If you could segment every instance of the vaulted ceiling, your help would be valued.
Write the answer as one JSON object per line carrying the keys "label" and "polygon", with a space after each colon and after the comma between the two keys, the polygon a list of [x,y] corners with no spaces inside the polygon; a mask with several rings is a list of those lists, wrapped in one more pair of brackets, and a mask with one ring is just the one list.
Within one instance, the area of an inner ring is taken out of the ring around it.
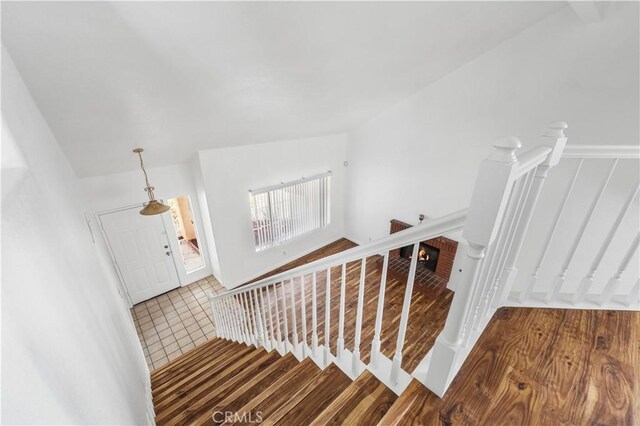
{"label": "vaulted ceiling", "polygon": [[186,162],[197,150],[345,132],[566,5],[562,2],[426,2],[422,3],[318,2],[2,2],[2,40],[79,177],[136,169],[137,163],[130,149],[140,146],[146,148],[146,162],[150,167]]}

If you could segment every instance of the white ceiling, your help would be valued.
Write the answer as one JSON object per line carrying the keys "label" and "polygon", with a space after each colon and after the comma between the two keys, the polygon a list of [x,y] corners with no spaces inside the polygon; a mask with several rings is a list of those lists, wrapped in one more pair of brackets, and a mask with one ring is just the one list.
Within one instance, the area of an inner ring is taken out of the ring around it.
{"label": "white ceiling", "polygon": [[103,2],[2,2],[2,39],[78,176],[89,176],[135,169],[139,166],[131,148],[145,147],[145,162],[151,167],[185,162],[198,150],[344,132],[566,5],[562,2],[309,3]]}

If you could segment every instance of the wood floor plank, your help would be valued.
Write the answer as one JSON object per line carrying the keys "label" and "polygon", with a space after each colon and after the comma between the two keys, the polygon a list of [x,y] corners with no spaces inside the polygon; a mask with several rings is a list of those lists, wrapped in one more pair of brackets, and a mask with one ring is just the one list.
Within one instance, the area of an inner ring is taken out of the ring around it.
{"label": "wood floor plank", "polygon": [[264,424],[269,426],[277,424],[282,426],[298,424],[305,424],[322,412],[326,406],[330,404],[339,394],[351,384],[351,379],[334,364],[326,369],[315,379],[309,382],[307,386],[300,390],[276,411],[266,418]]}
{"label": "wood floor plank", "polygon": [[260,372],[254,378],[238,388],[218,404],[213,411],[224,412],[235,412],[251,401],[297,365],[299,362],[292,354],[288,354],[274,363],[266,369]]}
{"label": "wood floor plank", "polygon": [[343,391],[309,424],[313,426],[332,425],[360,425],[364,426],[376,424],[386,413],[398,397],[368,371],[354,381]]}
{"label": "wood floor plank", "polygon": [[[161,423],[171,424],[179,419],[192,414],[194,404],[201,405],[203,400],[208,398],[219,389],[219,386],[227,386],[230,380],[237,376],[249,367],[262,362],[271,358],[270,354],[263,351],[251,350],[249,353],[227,365],[216,374],[201,374],[191,382],[184,383],[180,386],[175,388],[169,399],[163,401],[163,405],[158,405],[160,414],[157,413],[156,422]],[[190,390],[183,390],[187,385]]]}
{"label": "wood floor plank", "polygon": [[440,399],[414,380],[378,424],[383,425],[477,424],[560,425],[604,424],[631,425],[639,424],[637,399],[639,379],[637,326],[640,322],[640,312],[502,308],[496,313],[462,367],[444,397]]}
{"label": "wood floor plank", "polygon": [[[292,396],[305,387],[311,381],[321,374],[321,370],[310,360],[306,359],[295,367],[288,373],[271,386],[263,391],[260,395],[238,410],[239,414],[252,413],[260,413],[263,419],[268,418]],[[239,422],[233,424],[251,424]]]}

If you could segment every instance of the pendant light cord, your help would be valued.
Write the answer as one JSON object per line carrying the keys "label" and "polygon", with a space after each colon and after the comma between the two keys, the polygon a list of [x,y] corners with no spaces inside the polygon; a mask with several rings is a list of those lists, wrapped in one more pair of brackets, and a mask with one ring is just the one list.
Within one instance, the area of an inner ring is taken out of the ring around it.
{"label": "pendant light cord", "polygon": [[137,152],[138,155],[140,160],[140,165],[144,175],[145,179],[146,186],[145,190],[148,194],[150,200],[153,201],[154,199],[154,195],[153,191],[154,187],[149,184],[147,173],[145,169],[142,157],[141,152]]}

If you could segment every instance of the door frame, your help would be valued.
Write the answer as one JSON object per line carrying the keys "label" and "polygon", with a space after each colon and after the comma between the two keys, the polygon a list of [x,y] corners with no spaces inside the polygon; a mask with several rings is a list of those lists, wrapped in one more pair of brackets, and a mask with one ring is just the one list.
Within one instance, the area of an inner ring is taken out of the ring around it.
{"label": "door frame", "polygon": [[[123,293],[130,308],[134,306],[123,276],[114,254],[112,246],[102,222],[102,217],[105,215],[132,209],[145,207],[143,203],[138,203],[136,204],[130,205],[102,211],[96,213],[96,217],[98,222],[101,234],[105,242],[110,259],[118,277],[120,289]],[[177,246],[173,240],[177,240],[177,238],[170,238],[167,229],[167,224],[165,218],[161,216],[161,220],[171,251],[172,262],[178,279],[179,288],[183,286],[178,269],[175,255],[176,249],[180,251],[179,242]],[[172,223],[172,231],[176,234]],[[161,202],[164,200],[158,200]]]}

